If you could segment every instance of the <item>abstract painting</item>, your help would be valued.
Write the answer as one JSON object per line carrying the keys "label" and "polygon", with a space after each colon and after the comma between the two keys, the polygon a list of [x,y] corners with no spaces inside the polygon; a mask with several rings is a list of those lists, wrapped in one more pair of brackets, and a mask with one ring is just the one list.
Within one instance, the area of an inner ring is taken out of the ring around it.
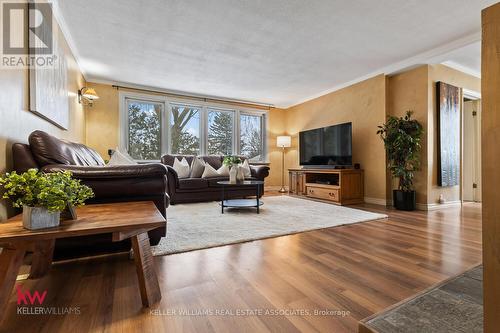
{"label": "abstract painting", "polygon": [[[68,129],[69,123],[69,110],[68,81],[68,71],[65,51],[58,39],[60,30],[57,24],[57,21],[53,20],[52,27],[47,26],[47,31],[40,33],[53,34],[52,39],[53,43],[52,48],[53,52],[50,56],[54,58],[53,64],[49,66],[47,64],[40,66],[36,63],[30,67],[29,71],[30,93],[30,110],[39,116],[64,129]],[[43,54],[39,54],[36,47],[32,50],[30,47],[30,56],[34,57],[39,56],[48,56]]]}
{"label": "abstract painting", "polygon": [[443,187],[459,185],[460,179],[460,109],[461,89],[457,87],[441,82],[436,82],[436,89],[437,108],[438,126],[438,185]]}

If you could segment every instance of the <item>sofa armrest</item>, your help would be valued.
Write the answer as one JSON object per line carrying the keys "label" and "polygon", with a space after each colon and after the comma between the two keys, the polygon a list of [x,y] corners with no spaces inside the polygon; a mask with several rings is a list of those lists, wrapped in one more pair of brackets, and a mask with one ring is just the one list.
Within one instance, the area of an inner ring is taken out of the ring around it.
{"label": "sofa armrest", "polygon": [[178,189],[179,184],[179,180],[178,175],[175,169],[172,167],[168,165],[165,165],[165,166],[167,170],[167,177],[168,181],[169,191],[170,194],[174,192],[177,187]]}
{"label": "sofa armrest", "polygon": [[251,166],[250,165],[251,175],[259,180],[263,180],[262,181],[269,175],[269,170],[271,169],[267,166],[263,165]]}
{"label": "sofa armrest", "polygon": [[150,164],[124,165],[114,166],[93,166],[89,167],[85,166],[63,165],[59,164],[48,165],[42,168],[42,171],[47,172],[70,171],[76,179],[108,179],[131,178],[153,178],[166,176],[168,172],[166,167],[162,164],[158,163],[152,163]]}

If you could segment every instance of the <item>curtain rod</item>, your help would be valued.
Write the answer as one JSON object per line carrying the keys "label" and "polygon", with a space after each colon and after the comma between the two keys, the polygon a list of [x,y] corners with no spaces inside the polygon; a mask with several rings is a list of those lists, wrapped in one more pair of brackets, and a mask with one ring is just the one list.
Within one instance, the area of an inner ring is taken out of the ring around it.
{"label": "curtain rod", "polygon": [[216,98],[202,97],[182,94],[172,93],[158,90],[130,87],[118,85],[112,85],[112,87],[118,90],[120,89],[124,89],[140,91],[149,92],[166,95],[167,96],[178,97],[185,98],[194,99],[206,102],[212,101],[213,102],[219,102],[237,104],[244,105],[261,107],[262,108],[266,108],[269,110],[274,107],[274,105],[268,104],[264,104],[248,102],[235,100],[220,99]]}

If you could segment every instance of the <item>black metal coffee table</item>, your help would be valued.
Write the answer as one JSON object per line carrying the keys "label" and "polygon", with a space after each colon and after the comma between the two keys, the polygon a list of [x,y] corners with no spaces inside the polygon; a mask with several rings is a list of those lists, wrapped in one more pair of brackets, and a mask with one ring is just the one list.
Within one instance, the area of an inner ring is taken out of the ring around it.
{"label": "black metal coffee table", "polygon": [[[249,207],[257,208],[258,215],[260,212],[259,207],[264,204],[260,199],[261,190],[263,185],[264,185],[264,181],[249,180],[237,183],[232,183],[228,181],[220,181],[216,183],[222,186],[222,198],[220,203],[221,207],[222,214],[224,214],[224,207],[238,208],[242,208]],[[246,199],[225,199],[226,187],[241,187],[243,186],[252,186],[256,188],[256,198]]]}

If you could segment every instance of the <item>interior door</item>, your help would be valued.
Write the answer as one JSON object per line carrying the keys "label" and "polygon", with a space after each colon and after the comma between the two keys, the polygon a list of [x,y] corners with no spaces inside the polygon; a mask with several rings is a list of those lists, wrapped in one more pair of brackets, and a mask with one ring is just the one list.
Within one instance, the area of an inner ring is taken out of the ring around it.
{"label": "interior door", "polygon": [[480,182],[481,178],[480,171],[480,134],[480,100],[469,100],[464,102],[463,149],[463,201],[481,201]]}

